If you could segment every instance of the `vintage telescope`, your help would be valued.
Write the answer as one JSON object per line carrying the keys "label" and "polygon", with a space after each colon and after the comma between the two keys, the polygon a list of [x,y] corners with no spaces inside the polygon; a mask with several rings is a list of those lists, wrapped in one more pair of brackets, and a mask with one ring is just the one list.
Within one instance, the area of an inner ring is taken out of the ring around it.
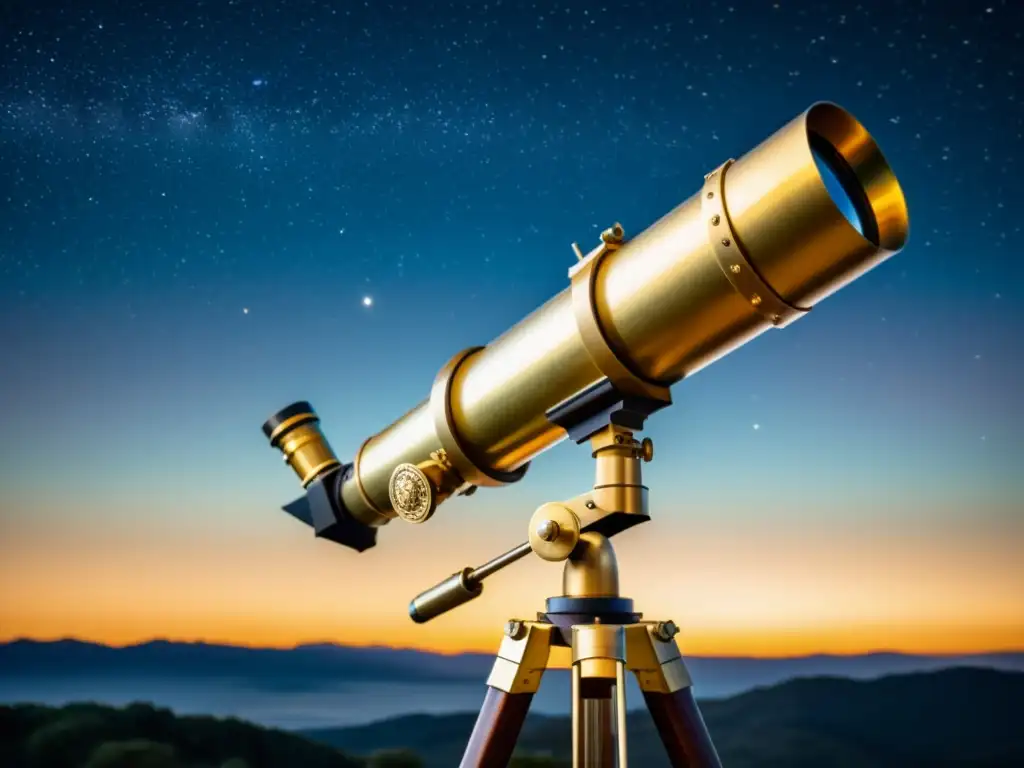
{"label": "vintage telescope", "polygon": [[[487,346],[460,351],[439,371],[425,400],[357,448],[352,463],[342,465],[322,435],[313,407],[302,401],[279,411],[264,424],[264,433],[300,478],[306,494],[284,508],[313,527],[316,535],[361,551],[375,545],[377,530],[397,516],[414,523],[425,523],[449,497],[520,481],[533,458],[567,437],[589,443],[597,472],[592,489],[574,499],[541,505],[531,519],[524,543],[480,567],[461,570],[411,602],[410,616],[425,622],[482,594],[482,579],[530,553],[564,563],[563,594],[549,599],[538,621],[510,621],[488,685],[488,694],[462,764],[463,768],[505,766],[540,676],[557,650],[572,652],[575,767],[626,766],[624,670],[634,671],[674,766],[719,766],[692,695],[671,622],[644,622],[618,590],[618,570],[609,537],[650,518],[639,467],[654,456],[652,442],[633,438],[648,416],[671,403],[670,387],[771,328],[783,328],[809,312],[814,305],[898,252],[908,239],[908,214],[901,187],[871,135],[852,115],[832,103],[817,103],[740,159],[726,162],[705,176],[698,192],[638,235],[628,239],[621,225],[610,226],[587,254],[573,244],[577,262],[568,270],[569,286]],[[615,746],[610,742],[613,690],[618,727]]]}

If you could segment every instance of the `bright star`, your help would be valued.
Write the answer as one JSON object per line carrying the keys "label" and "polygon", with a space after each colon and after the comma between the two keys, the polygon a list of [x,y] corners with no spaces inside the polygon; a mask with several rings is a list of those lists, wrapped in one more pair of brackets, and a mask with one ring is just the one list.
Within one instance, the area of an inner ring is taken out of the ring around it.
{"label": "bright star", "polygon": [[756,431],[760,429],[760,425],[759,423],[755,423],[754,425],[753,423],[753,429]]}
{"label": "bright star", "polygon": [[247,314],[246,315],[249,313],[249,309],[247,308],[243,308],[243,314]]}
{"label": "bright star", "polygon": [[366,307],[370,307],[373,305],[373,301],[372,297],[368,296],[364,296],[362,300],[362,304]]}

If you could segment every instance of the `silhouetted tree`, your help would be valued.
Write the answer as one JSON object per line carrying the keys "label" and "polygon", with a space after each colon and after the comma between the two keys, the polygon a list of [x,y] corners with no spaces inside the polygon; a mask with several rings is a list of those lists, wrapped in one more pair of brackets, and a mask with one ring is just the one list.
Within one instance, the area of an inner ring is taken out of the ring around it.
{"label": "silhouetted tree", "polygon": [[68,711],[49,722],[39,725],[26,740],[24,753],[27,765],[31,768],[73,768],[82,764],[89,756],[97,744],[105,740],[105,720],[99,713],[86,711],[80,712]]}
{"label": "silhouetted tree", "polygon": [[298,766],[305,768],[365,768],[366,760],[349,756],[333,748],[290,733],[260,727],[237,720],[206,717],[177,717],[168,710],[145,704],[136,704],[120,709],[91,704],[73,704],[58,709],[33,706],[0,707],[0,765],[21,768],[208,768],[272,768]]}
{"label": "silhouetted tree", "polygon": [[101,745],[94,751],[84,768],[182,768],[176,758],[174,748],[168,745],[141,739],[122,742],[108,742]]}
{"label": "silhouetted tree", "polygon": [[410,750],[402,749],[382,750],[375,753],[370,757],[367,763],[367,768],[424,768],[425,764],[421,757]]}

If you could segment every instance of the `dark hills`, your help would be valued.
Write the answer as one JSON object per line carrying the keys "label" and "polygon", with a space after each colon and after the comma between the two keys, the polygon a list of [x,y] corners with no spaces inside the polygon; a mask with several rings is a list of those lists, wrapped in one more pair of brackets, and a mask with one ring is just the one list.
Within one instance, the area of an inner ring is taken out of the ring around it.
{"label": "dark hills", "polygon": [[118,709],[92,704],[75,704],[60,708],[20,705],[13,707],[0,706],[0,765],[4,768],[270,768],[365,768],[365,761],[342,753],[336,749],[286,732],[266,729],[236,720],[201,717],[179,717],[166,710],[140,704]]}
{"label": "dark hills", "polygon": [[[1001,768],[1024,765],[1024,733],[1019,716],[1024,699],[1024,674],[973,668],[958,668],[935,672],[890,676],[869,682],[824,677],[800,679],[721,700],[702,702],[704,716],[726,768],[879,768],[975,766]],[[300,734],[259,727],[234,719],[176,716],[169,711],[141,703],[118,709],[92,704],[75,704],[59,708],[32,705],[0,706],[0,765],[4,768],[354,768],[452,768],[457,765],[475,719],[475,713],[440,716],[407,716],[360,727],[310,731]],[[522,758],[515,766],[569,768],[569,718],[529,716],[517,746]],[[629,714],[630,765],[663,768],[668,765],[652,723],[644,710]]]}
{"label": "dark hills", "polygon": [[[1024,674],[981,669],[957,668],[937,672],[892,676],[872,681],[856,681],[833,678],[800,679],[722,700],[702,702],[703,715],[726,768],[821,768],[923,766],[942,768],[962,766],[1007,767],[1024,765],[1024,729],[1020,715],[1024,708]],[[412,716],[361,727],[306,732],[311,738],[357,753],[386,748],[408,748],[424,756],[428,768],[450,768],[457,764],[476,717],[472,714],[442,716]],[[570,758],[569,719],[530,716],[522,733],[518,748],[531,753],[546,753],[563,762]],[[658,768],[668,767],[653,722],[644,710],[629,714],[628,733],[631,765]]]}

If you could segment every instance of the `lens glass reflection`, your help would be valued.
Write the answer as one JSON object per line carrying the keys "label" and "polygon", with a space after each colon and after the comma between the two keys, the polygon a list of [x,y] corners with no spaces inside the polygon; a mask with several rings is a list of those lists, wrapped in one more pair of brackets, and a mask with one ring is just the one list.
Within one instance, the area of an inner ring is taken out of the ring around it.
{"label": "lens glass reflection", "polygon": [[873,242],[877,242],[877,229],[872,211],[863,189],[853,170],[842,156],[827,140],[820,136],[812,135],[810,143],[813,156],[820,175],[831,198],[839,210],[858,233]]}

